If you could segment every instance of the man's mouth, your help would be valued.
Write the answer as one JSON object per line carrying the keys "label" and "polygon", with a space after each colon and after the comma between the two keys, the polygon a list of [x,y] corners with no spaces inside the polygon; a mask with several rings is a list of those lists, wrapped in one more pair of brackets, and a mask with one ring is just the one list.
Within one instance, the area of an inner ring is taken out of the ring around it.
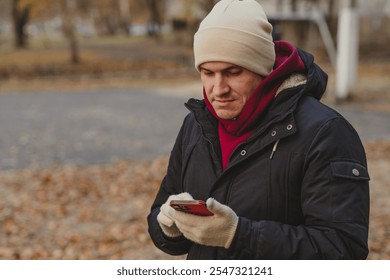
{"label": "man's mouth", "polygon": [[229,103],[235,101],[233,100],[215,100],[215,102],[220,103]]}

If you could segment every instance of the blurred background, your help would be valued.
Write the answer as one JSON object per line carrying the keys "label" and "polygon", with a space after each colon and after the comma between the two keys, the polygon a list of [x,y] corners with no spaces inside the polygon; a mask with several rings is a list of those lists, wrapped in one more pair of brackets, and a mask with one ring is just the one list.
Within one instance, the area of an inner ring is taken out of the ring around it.
{"label": "blurred background", "polygon": [[[192,40],[200,22],[217,0],[0,0],[0,259],[168,259],[173,258],[157,250],[150,241],[147,231],[146,216],[167,166],[168,156],[183,119],[187,112],[183,105],[190,97],[202,98],[202,87],[193,65]],[[322,101],[342,113],[358,131],[366,149],[371,179],[370,259],[390,259],[390,80],[387,76],[390,71],[390,0],[359,1],[355,0],[262,0],[262,4],[274,27],[274,39],[287,41],[314,54],[316,61],[329,75],[328,89]]]}

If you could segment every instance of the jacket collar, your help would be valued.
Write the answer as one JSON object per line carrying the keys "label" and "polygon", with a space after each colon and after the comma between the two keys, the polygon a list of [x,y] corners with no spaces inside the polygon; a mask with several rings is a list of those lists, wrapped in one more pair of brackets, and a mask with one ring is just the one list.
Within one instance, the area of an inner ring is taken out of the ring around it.
{"label": "jacket collar", "polygon": [[200,100],[192,98],[185,103],[185,107],[192,112],[195,118],[196,122],[200,125],[202,132],[203,136],[209,140],[210,142],[215,143],[218,139],[218,121],[211,113],[207,108],[204,100]]}

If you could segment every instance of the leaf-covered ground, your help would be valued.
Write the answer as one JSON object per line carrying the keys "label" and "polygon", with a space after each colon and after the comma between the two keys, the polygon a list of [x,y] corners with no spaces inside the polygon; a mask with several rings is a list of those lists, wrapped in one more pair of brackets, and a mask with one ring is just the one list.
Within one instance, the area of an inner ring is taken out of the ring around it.
{"label": "leaf-covered ground", "polygon": [[[60,166],[42,170],[27,169],[19,171],[0,171],[0,259],[167,259],[172,257],[158,251],[150,241],[147,231],[146,217],[167,165],[167,157],[161,157],[150,161],[132,162],[119,162],[115,164],[99,166]],[[390,143],[383,141],[365,143],[368,157],[371,179],[371,198],[370,259],[390,259]]]}
{"label": "leaf-covered ground", "polygon": [[155,250],[150,241],[147,233],[146,218],[150,205],[166,166],[166,158],[159,158],[152,161],[144,162],[119,162],[113,165],[80,167],[74,166],[64,166],[43,170],[37,170],[7,171],[0,174],[0,259],[157,259],[166,257]]}

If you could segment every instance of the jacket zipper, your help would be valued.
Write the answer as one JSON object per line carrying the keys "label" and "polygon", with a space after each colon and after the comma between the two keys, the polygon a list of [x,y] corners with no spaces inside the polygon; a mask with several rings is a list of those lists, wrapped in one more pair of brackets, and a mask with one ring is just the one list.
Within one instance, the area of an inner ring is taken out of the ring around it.
{"label": "jacket zipper", "polygon": [[[275,153],[277,149],[279,142],[280,142],[280,138],[275,141],[277,142],[275,142],[271,152],[270,159],[271,160],[272,160]],[[250,142],[251,141],[246,141],[246,142],[239,144],[233,151],[231,155],[232,155],[242,146],[244,146]],[[227,170],[229,167],[226,169]],[[230,162],[230,159],[229,160]]]}
{"label": "jacket zipper", "polygon": [[270,157],[270,159],[271,161],[275,153],[280,140],[279,138],[277,141],[276,139],[276,143],[275,141]]}

